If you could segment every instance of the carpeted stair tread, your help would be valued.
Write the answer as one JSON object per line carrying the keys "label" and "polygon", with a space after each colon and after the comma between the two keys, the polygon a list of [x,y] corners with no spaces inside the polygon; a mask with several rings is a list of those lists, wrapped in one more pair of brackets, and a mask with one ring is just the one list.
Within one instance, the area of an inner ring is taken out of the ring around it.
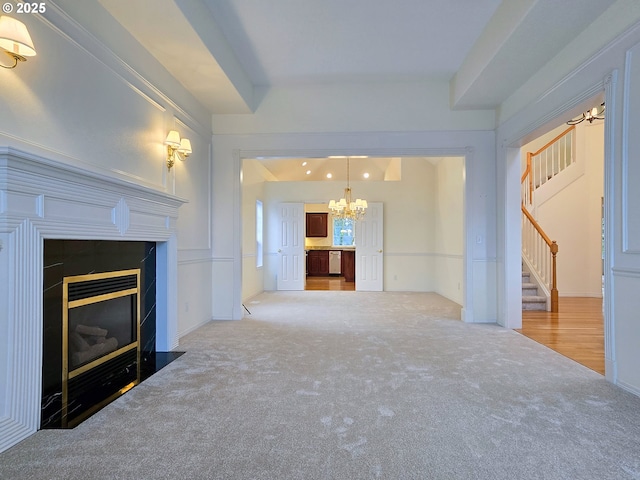
{"label": "carpeted stair tread", "polygon": [[523,296],[522,298],[522,302],[524,303],[528,303],[545,302],[546,304],[546,297],[542,296],[533,295],[531,296]]}

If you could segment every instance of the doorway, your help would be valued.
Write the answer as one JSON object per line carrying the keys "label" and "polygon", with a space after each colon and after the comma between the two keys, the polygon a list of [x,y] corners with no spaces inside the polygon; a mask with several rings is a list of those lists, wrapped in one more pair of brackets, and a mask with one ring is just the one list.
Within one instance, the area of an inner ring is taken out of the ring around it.
{"label": "doorway", "polygon": [[356,221],[351,219],[338,219],[331,213],[327,202],[321,203],[305,203],[304,207],[306,219],[305,226],[305,243],[306,273],[305,290],[322,290],[355,291],[355,243]]}
{"label": "doorway", "polygon": [[[365,267],[365,273],[377,272],[384,291],[412,291],[435,292],[464,307],[467,293],[465,286],[472,264],[466,261],[469,245],[465,237],[467,189],[464,156],[438,157],[414,157],[368,158],[371,169],[369,178],[352,182],[354,196],[367,199],[370,207],[380,202],[380,213],[384,215],[384,228],[371,240],[372,254],[379,255],[378,266],[373,262],[356,262],[356,268]],[[278,243],[281,231],[276,204],[298,202],[326,206],[329,198],[340,198],[345,184],[343,179],[334,177],[333,182],[320,177],[307,181],[304,169],[319,168],[310,158],[280,159],[287,167],[276,166],[273,171],[282,171],[285,176],[281,179],[265,166],[264,160],[244,158],[242,162],[242,296],[243,302],[262,292],[277,289],[277,268],[279,261]],[[257,267],[254,215],[256,199],[264,203],[264,266]],[[331,277],[320,282],[320,288],[343,288]],[[301,171],[303,179],[297,180],[288,177],[295,168]],[[379,178],[374,178],[374,168],[380,168]],[[363,286],[356,278],[355,290]]]}
{"label": "doorway", "polygon": [[333,214],[326,204],[305,204],[306,226],[305,233],[306,279],[305,290],[384,291],[384,250],[383,246],[384,236],[384,213],[383,203],[369,201],[363,214],[354,219]]}
{"label": "doorway", "polygon": [[[522,147],[523,164],[526,164],[527,153],[540,151],[539,145],[549,146],[540,153],[535,160],[541,160],[534,169],[542,172],[532,176],[531,200],[523,201],[528,211],[548,238],[558,244],[557,265],[557,286],[561,303],[562,297],[579,297],[600,298],[602,294],[602,201],[604,194],[604,121],[600,120],[592,123],[583,122],[567,129],[567,124],[563,124]],[[529,239],[523,234],[522,240],[524,248]],[[532,257],[522,254],[527,263]],[[546,162],[548,157],[548,167],[538,165]],[[542,280],[550,281],[543,273]]]}
{"label": "doorway", "polygon": [[[547,171],[551,173],[534,176],[532,195],[525,203],[529,212],[550,240],[557,241],[557,286],[559,295],[557,313],[542,311],[527,306],[525,291],[526,284],[523,279],[523,308],[521,333],[599,372],[604,374],[604,329],[603,306],[604,301],[603,274],[603,262],[605,249],[603,229],[604,207],[604,171],[605,167],[604,126],[603,117],[592,121],[570,122],[569,130],[565,123],[523,146],[521,150],[522,166],[526,165],[527,152],[552,151],[549,162],[552,167],[538,167],[538,171]],[[558,138],[570,147],[571,154],[567,155],[566,168],[554,169],[557,164],[558,150],[552,150]],[[524,252],[527,241],[523,230],[523,263],[531,268]],[[603,94],[590,100],[594,106],[603,102]],[[570,144],[565,138],[570,135],[572,139]]]}

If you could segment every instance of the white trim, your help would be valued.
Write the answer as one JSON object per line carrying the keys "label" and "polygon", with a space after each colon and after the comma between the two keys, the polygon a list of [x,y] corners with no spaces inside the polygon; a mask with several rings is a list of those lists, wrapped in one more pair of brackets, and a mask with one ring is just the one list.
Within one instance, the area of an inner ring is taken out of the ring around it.
{"label": "white trim", "polygon": [[605,207],[604,214],[605,218],[604,239],[604,283],[603,290],[604,298],[603,302],[605,362],[605,378],[616,385],[617,381],[617,368],[615,338],[615,319],[613,303],[613,279],[614,243],[615,203],[614,196],[616,191],[615,186],[615,147],[616,143],[615,134],[616,130],[615,125],[617,111],[615,94],[617,89],[618,71],[614,70],[604,78],[605,102],[608,109],[604,124],[604,199]]}
{"label": "white trim", "polygon": [[640,389],[621,381],[618,381],[617,384],[619,387],[639,397],[640,397]]}
{"label": "white trim", "polygon": [[464,259],[464,254],[449,254],[430,252],[385,252],[384,255],[386,257],[424,257],[441,258],[460,259]]}
{"label": "white trim", "polygon": [[0,303],[9,306],[0,318],[0,322],[6,323],[7,337],[0,339],[0,366],[8,372],[0,389],[5,398],[0,403],[0,415],[9,416],[0,422],[0,451],[10,447],[38,429],[41,407],[43,312],[42,305],[43,253],[44,239],[56,238],[61,239],[135,240],[156,242],[157,296],[156,307],[156,345],[159,351],[171,350],[178,345],[177,326],[177,251],[176,228],[178,209],[185,201],[177,197],[112,176],[108,176],[11,148],[0,148],[0,187],[2,202],[0,216],[0,235],[7,237],[6,258],[7,269],[0,272],[0,283],[10,286],[0,296]]}
{"label": "white trim", "polygon": [[617,267],[610,269],[614,277],[640,278],[640,268],[629,268],[631,267],[624,268]]}
{"label": "white trim", "polygon": [[[334,155],[347,155],[435,157],[462,157],[464,161],[463,189],[464,221],[463,271],[463,298],[462,319],[467,322],[474,322],[473,307],[473,262],[496,263],[496,258],[487,258],[473,259],[474,243],[469,236],[474,236],[472,218],[472,209],[470,203],[473,198],[473,182],[470,178],[471,166],[476,149],[472,147],[416,148],[399,147],[389,148],[379,148],[363,146],[356,148],[287,148],[277,149],[235,148],[230,151],[234,164],[234,175],[237,181],[234,185],[233,205],[235,222],[241,223],[241,191],[240,172],[242,160],[246,158],[273,157],[292,157],[296,158],[323,157]],[[241,296],[237,293],[242,291],[242,283],[241,224],[234,230],[234,249],[237,249],[237,259],[234,263],[234,280],[238,278],[238,284],[234,286],[233,320],[242,318],[242,309]],[[386,135],[397,136],[400,132],[362,132],[355,134],[351,132],[332,132],[329,136],[333,138],[352,138],[356,136]],[[286,138],[312,138],[316,141],[327,139],[328,133],[308,133],[287,133]],[[242,139],[246,134],[225,134],[220,137]],[[265,259],[278,254],[273,252],[264,252]],[[480,131],[465,131],[465,135]],[[270,137],[271,133],[257,136]],[[214,133],[212,144],[216,144]],[[431,134],[440,132],[427,132]]]}
{"label": "white trim", "polygon": [[214,320],[215,319],[209,319],[211,320],[206,320],[190,327],[189,328],[179,332],[178,337],[181,338],[191,333]]}

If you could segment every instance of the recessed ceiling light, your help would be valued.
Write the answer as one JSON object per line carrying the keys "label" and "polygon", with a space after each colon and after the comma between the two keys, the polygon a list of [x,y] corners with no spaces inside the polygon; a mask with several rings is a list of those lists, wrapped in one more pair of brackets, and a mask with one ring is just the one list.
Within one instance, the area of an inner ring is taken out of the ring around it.
{"label": "recessed ceiling light", "polygon": [[332,177],[332,174],[331,173],[327,173],[326,177],[329,179],[333,178]]}
{"label": "recessed ceiling light", "polygon": [[306,166],[308,162],[306,161],[305,160],[302,164],[302,166]]}
{"label": "recessed ceiling light", "polygon": [[307,170],[306,173],[308,175],[312,174],[311,173],[311,170]]}
{"label": "recessed ceiling light", "polygon": [[370,176],[368,172],[365,172],[363,175],[363,177],[366,179],[370,177],[368,176]]}

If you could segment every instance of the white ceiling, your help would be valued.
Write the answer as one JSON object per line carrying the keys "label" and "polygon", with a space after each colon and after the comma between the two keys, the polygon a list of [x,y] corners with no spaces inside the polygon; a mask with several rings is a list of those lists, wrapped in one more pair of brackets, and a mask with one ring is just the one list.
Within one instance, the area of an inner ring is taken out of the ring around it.
{"label": "white ceiling", "polygon": [[[348,173],[351,181],[401,181],[401,158],[395,157],[369,157],[365,158],[311,158],[264,158],[256,159],[268,172],[264,180],[271,181],[333,181],[346,182]],[[329,179],[326,174],[332,174]]]}
{"label": "white ceiling", "polygon": [[327,83],[434,81],[450,82],[452,108],[495,109],[530,76],[609,7],[615,0],[379,0],[97,0],[120,23],[213,114],[250,113],[257,109],[254,88]]}
{"label": "white ceiling", "polygon": [[[602,14],[615,0],[223,0],[97,0],[111,15],[213,114],[251,114],[258,106],[254,90],[299,85],[413,82],[441,81],[449,84],[451,109],[495,109],[562,48]],[[340,172],[328,159],[314,159],[313,175],[305,175],[297,159],[280,160],[265,164],[279,180],[317,180],[330,170],[342,180]],[[386,168],[371,161],[368,170],[378,178]]]}
{"label": "white ceiling", "polygon": [[275,1],[253,0],[204,0],[230,43],[241,64],[255,85],[279,85],[296,83],[355,82],[364,80],[431,79],[435,78],[449,80],[459,68],[471,47],[480,35],[499,4],[501,0],[408,0],[386,1],[364,0],[279,0]]}

